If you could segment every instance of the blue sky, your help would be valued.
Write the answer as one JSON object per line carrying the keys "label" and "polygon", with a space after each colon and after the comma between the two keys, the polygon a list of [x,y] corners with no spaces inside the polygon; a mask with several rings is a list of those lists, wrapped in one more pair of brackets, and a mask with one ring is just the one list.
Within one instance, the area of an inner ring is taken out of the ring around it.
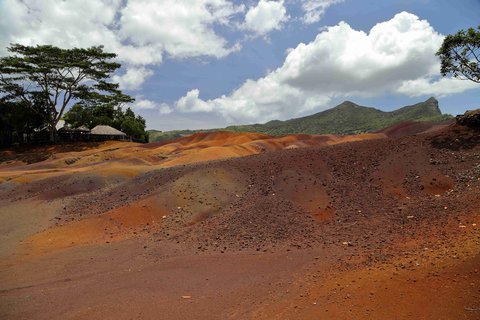
{"label": "blue sky", "polygon": [[211,128],[235,124],[263,122],[274,119],[288,119],[325,110],[347,100],[387,111],[436,96],[443,112],[455,114],[479,107],[480,86],[458,80],[440,79],[438,75],[438,61],[434,55],[445,35],[479,25],[480,0],[447,1],[443,0],[286,0],[282,1],[172,0],[149,1],[141,0],[66,1],[42,0],[0,0],[0,54],[6,54],[5,47],[12,42],[31,44],[52,44],[64,47],[85,46],[104,44],[107,50],[117,52],[123,67],[113,79],[121,84],[125,92],[137,98],[134,110],[147,119],[148,128],[161,130]]}

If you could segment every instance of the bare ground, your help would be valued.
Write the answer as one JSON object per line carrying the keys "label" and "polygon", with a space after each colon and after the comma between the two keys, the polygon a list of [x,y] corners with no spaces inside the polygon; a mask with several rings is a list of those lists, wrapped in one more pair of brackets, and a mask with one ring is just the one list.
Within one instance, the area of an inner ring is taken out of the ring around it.
{"label": "bare ground", "polygon": [[[239,319],[480,319],[480,132],[458,127],[450,126],[414,136],[401,136],[396,127],[394,138],[370,139],[356,142],[279,150],[255,155],[162,168],[161,163],[125,160],[132,147],[111,151],[111,147],[96,151],[101,159],[115,151],[123,156],[110,156],[110,168],[81,159],[71,168],[56,169],[63,156],[30,165],[10,163],[1,171],[0,214],[2,241],[0,248],[0,318],[11,319]],[[166,145],[146,147],[150,153]],[[245,139],[237,136],[238,143],[245,143]],[[76,155],[68,152],[64,157],[71,158]]]}

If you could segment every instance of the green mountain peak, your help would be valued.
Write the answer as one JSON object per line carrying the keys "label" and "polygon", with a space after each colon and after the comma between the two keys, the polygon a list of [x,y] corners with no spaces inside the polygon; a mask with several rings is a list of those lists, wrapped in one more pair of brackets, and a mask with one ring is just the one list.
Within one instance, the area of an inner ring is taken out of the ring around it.
{"label": "green mountain peak", "polygon": [[[377,131],[402,122],[411,121],[423,121],[440,122],[451,118],[451,115],[443,115],[440,110],[438,101],[434,96],[425,101],[389,112],[382,111],[371,107],[361,106],[351,101],[345,101],[333,108],[307,116],[283,121],[277,120],[273,120],[263,124],[259,124],[232,126],[222,129],[216,130],[223,130],[249,132],[254,132],[272,135],[282,135],[303,133],[304,134],[354,134]],[[187,134],[197,132],[195,131],[177,131],[158,136],[158,140],[162,140],[162,138],[172,138]]]}

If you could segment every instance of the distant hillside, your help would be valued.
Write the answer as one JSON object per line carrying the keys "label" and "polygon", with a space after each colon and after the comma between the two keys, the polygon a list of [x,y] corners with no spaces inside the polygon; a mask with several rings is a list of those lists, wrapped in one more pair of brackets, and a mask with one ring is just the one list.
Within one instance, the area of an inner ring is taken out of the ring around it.
{"label": "distant hillside", "polygon": [[[230,126],[221,130],[249,132],[254,132],[272,135],[281,135],[301,133],[308,134],[354,134],[377,131],[395,124],[407,121],[421,121],[440,122],[452,118],[452,116],[442,114],[439,108],[437,100],[433,97],[425,101],[409,106],[404,107],[391,112],[386,112],[370,107],[361,106],[349,101],[346,101],[331,109],[308,116],[284,121],[276,120],[261,124]],[[170,139],[190,134],[199,131],[185,130],[160,133],[156,139],[150,137],[150,141],[158,141]],[[198,130],[201,131],[210,131],[208,130]]]}
{"label": "distant hillside", "polygon": [[226,128],[227,130],[238,131],[249,131],[269,134],[272,135],[280,135],[297,133],[314,134],[355,134],[359,133],[377,131],[397,123],[408,121],[430,121],[434,122],[446,120],[452,116],[442,115],[438,106],[438,102],[435,98],[431,98],[423,102],[409,106],[390,112],[386,112],[373,108],[361,106],[349,101],[344,102],[337,106],[331,109],[308,116],[284,121],[271,121],[264,124],[259,124],[239,126],[231,126]]}
{"label": "distant hillside", "polygon": [[149,141],[151,142],[166,141],[182,137],[193,134],[199,132],[214,131],[212,130],[181,130],[165,131],[165,132],[157,130],[148,130],[149,136]]}

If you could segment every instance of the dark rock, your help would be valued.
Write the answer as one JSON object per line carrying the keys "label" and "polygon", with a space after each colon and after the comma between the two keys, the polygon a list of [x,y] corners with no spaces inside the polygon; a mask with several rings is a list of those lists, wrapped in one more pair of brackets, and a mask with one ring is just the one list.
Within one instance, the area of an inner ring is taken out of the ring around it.
{"label": "dark rock", "polygon": [[456,122],[458,125],[467,126],[472,128],[476,128],[480,129],[480,109],[475,109],[477,110],[470,110],[466,111],[463,115],[457,115],[456,118]]}

